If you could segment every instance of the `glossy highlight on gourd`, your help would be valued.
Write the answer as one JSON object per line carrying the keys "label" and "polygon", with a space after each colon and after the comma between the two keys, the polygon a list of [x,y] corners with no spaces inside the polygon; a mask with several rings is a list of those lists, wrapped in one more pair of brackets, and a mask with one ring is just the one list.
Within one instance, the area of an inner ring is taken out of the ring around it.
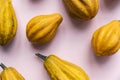
{"label": "glossy highlight on gourd", "polygon": [[99,4],[98,0],[63,0],[65,4],[66,8],[72,17],[76,19],[85,20],[83,21],[89,20],[95,17],[99,9]]}
{"label": "glossy highlight on gourd", "polygon": [[90,80],[88,76],[84,70],[80,67],[74,64],[67,61],[63,60],[58,57],[54,55],[44,56],[38,53],[36,55],[42,59],[44,60],[44,65],[47,71],[50,75],[50,76],[52,79],[53,80]]}
{"label": "glossy highlight on gourd", "polygon": [[94,51],[97,56],[109,56],[115,54],[120,48],[120,21],[118,20],[114,20],[108,23],[109,24],[104,25],[95,31],[92,37],[92,41],[90,42],[92,42],[92,46]]}
{"label": "glossy highlight on gourd", "polygon": [[6,67],[2,62],[0,65],[3,69],[3,70],[0,75],[1,80],[26,80],[24,78],[15,68],[11,67]]}
{"label": "glossy highlight on gourd", "polygon": [[9,43],[10,43],[11,40],[15,37],[17,29],[17,21],[13,6],[12,7],[12,3],[11,0],[0,0],[0,45],[3,45],[1,46],[6,45]]}
{"label": "glossy highlight on gourd", "polygon": [[31,19],[28,23],[26,29],[26,34],[29,41],[34,44],[45,44],[51,41],[54,37],[56,33],[59,26],[63,19],[62,16],[58,13],[53,13],[55,14],[41,15],[37,16]]}

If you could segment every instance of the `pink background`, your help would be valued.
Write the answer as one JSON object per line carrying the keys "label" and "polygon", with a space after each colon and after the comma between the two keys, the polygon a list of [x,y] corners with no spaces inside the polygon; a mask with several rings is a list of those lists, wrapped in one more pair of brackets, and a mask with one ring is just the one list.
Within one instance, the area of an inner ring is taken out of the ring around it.
{"label": "pink background", "polygon": [[[91,38],[94,31],[101,26],[109,22],[114,19],[120,19],[120,0],[99,0],[100,6],[99,11],[95,18],[89,21],[84,22],[78,21],[76,21],[69,16],[66,10],[64,5],[63,0],[12,0],[13,2],[14,9],[15,9],[18,21],[18,27],[16,36],[14,39],[8,46],[4,47],[0,47],[0,62],[4,63],[7,66],[12,66],[18,70],[25,78],[27,80],[51,80],[48,75],[43,65],[43,61],[34,55],[36,52],[40,52],[40,53],[45,55],[54,54],[60,57],[61,58],[74,63],[82,67],[88,74],[91,80],[120,80],[120,52],[119,50],[116,54],[109,57],[96,57],[91,47]],[[45,45],[41,46],[37,46],[33,45],[27,40],[26,35],[26,25],[27,23],[32,17],[43,14],[50,14],[52,13],[61,13],[64,19],[59,28],[56,35],[53,40],[49,43]],[[1,67],[0,71],[2,71]]]}

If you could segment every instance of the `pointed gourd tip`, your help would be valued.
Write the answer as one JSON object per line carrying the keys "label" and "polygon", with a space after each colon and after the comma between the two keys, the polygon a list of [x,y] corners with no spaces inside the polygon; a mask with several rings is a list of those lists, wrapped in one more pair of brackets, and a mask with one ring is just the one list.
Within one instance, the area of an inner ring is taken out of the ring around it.
{"label": "pointed gourd tip", "polygon": [[36,57],[39,53],[35,53]]}
{"label": "pointed gourd tip", "polygon": [[1,68],[4,69],[7,67],[2,63],[0,63]]}
{"label": "pointed gourd tip", "polygon": [[45,59],[48,57],[41,54],[37,53],[35,55],[39,57],[40,58],[45,61]]}

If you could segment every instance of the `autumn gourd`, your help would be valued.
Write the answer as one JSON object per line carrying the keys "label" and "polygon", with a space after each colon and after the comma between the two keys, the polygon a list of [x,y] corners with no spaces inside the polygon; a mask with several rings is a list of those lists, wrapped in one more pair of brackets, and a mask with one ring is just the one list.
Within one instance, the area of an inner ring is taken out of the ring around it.
{"label": "autumn gourd", "polygon": [[50,75],[52,79],[53,80],[90,80],[88,76],[84,70],[78,66],[76,65],[61,59],[58,57],[54,55],[44,56],[38,53],[36,55],[42,59],[44,60],[44,65],[46,69]]}
{"label": "autumn gourd", "polygon": [[28,23],[26,29],[26,34],[29,41],[34,44],[45,44],[51,41],[54,37],[56,33],[59,26],[63,19],[62,16],[58,13],[53,13],[55,14],[41,15],[37,16],[31,19]]}
{"label": "autumn gourd", "polygon": [[16,17],[12,4],[11,0],[0,0],[0,45],[6,45],[15,37],[17,28],[17,21]]}
{"label": "autumn gourd", "polygon": [[85,20],[83,21],[89,20],[96,16],[96,15],[98,11],[99,3],[98,5],[98,0],[63,0],[65,4],[66,8],[72,17],[76,19]]}
{"label": "autumn gourd", "polygon": [[114,20],[110,22],[109,23],[104,25],[96,30],[93,34],[91,42],[92,42],[92,46],[94,51],[97,56],[109,56],[115,54],[120,48],[120,21],[118,20]]}
{"label": "autumn gourd", "polygon": [[24,78],[15,68],[11,67],[6,67],[2,62],[0,65],[3,69],[3,70],[0,75],[1,80],[26,80]]}

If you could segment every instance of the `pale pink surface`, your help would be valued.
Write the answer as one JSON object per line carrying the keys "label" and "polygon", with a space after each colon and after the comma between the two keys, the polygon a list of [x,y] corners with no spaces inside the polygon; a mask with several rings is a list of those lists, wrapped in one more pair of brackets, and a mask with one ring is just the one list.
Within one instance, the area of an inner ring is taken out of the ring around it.
{"label": "pale pink surface", "polygon": [[[16,68],[25,78],[27,80],[51,80],[43,66],[43,61],[34,55],[36,52],[40,52],[40,53],[45,55],[54,54],[66,60],[74,63],[82,67],[88,74],[91,80],[119,80],[120,78],[120,51],[110,57],[105,57],[101,58],[95,56],[93,51],[91,47],[91,38],[94,31],[99,27],[115,19],[120,19],[120,0],[100,0],[100,6],[99,11],[95,18],[89,21],[85,22],[76,21],[69,16],[67,12],[63,3],[63,0],[13,0],[13,5],[15,9],[18,21],[18,27],[17,34],[14,40],[12,43],[5,47],[0,47],[0,61],[8,66],[12,66]],[[50,13],[61,13],[64,19],[58,30],[56,35],[53,40],[49,43],[43,46],[34,46],[27,40],[26,35],[26,25],[29,20],[33,17],[37,15],[45,14],[49,14]],[[1,67],[0,71],[2,71]]]}

